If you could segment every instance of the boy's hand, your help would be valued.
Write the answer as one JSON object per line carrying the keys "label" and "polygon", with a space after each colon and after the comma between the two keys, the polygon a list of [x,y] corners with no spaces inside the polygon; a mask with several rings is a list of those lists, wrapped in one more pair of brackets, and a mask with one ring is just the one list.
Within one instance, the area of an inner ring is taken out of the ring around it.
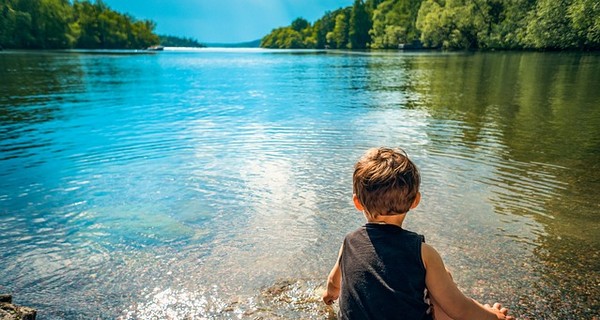
{"label": "boy's hand", "polygon": [[325,304],[330,305],[334,303],[334,301],[338,299],[340,291],[340,289],[335,287],[328,283],[327,288],[327,289],[324,293],[322,299]]}
{"label": "boy's hand", "polygon": [[497,315],[498,319],[512,320],[516,319],[512,316],[508,316],[508,309],[503,307],[500,303],[494,303],[493,307],[489,307],[491,306],[488,304],[483,305]]}

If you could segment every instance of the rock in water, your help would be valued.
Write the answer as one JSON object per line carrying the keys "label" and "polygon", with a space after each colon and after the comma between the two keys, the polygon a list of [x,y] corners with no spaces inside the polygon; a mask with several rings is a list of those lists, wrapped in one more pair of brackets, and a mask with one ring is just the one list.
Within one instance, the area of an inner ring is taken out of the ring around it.
{"label": "rock in water", "polygon": [[12,296],[5,294],[0,294],[0,320],[35,320],[36,316],[36,310],[28,307],[19,306],[12,304]]}

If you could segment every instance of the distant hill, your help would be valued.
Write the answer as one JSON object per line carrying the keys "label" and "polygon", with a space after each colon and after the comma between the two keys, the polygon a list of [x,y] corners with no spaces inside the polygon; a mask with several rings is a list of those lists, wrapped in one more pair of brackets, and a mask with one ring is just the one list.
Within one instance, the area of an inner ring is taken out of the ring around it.
{"label": "distant hill", "polygon": [[214,47],[235,48],[256,48],[260,47],[261,39],[251,41],[247,42],[233,43],[206,43],[205,45],[208,47]]}
{"label": "distant hill", "polygon": [[205,47],[207,46],[203,44],[194,39],[190,38],[180,37],[168,35],[159,35],[159,39],[160,45],[167,47],[194,47],[198,48]]}

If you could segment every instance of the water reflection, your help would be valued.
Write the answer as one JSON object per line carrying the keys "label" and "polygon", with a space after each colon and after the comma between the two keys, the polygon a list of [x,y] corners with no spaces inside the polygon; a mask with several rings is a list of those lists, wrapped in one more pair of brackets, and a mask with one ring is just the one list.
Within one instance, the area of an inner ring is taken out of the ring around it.
{"label": "water reflection", "polygon": [[[540,278],[531,295],[549,302],[547,307],[525,298],[515,302],[521,305],[524,313],[554,314],[558,317],[573,316],[573,309],[588,315],[597,314],[597,284],[600,267],[597,253],[600,249],[600,225],[595,217],[598,207],[594,205],[600,179],[597,168],[600,158],[600,132],[597,125],[600,118],[600,94],[594,89],[600,82],[600,62],[597,55],[589,54],[492,53],[469,56],[458,55],[435,59],[415,58],[415,68],[427,76],[415,75],[419,80],[415,90],[428,98],[421,106],[435,118],[458,121],[454,134],[432,132],[432,153],[462,157],[494,166],[485,174],[477,174],[478,179],[490,190],[488,198],[498,214],[511,215],[519,222],[512,226],[523,226],[520,216],[527,217],[539,224],[524,235],[522,228],[510,228],[510,224],[502,226],[503,231],[512,231],[515,237],[528,239],[535,244],[534,253],[541,266],[532,261],[523,265],[530,273],[522,276]],[[585,306],[594,301],[595,309],[587,312]],[[563,270],[577,269],[565,275]],[[556,286],[569,289],[555,290]]]}

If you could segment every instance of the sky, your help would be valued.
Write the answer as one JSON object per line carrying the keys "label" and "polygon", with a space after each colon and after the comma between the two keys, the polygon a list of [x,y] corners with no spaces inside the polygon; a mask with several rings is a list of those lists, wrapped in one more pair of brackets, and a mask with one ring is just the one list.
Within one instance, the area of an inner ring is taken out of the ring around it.
{"label": "sky", "polygon": [[203,43],[230,43],[251,41],[259,39],[266,35],[273,29],[278,27],[287,26],[297,17],[302,17],[312,23],[323,16],[325,12],[352,5],[353,0],[104,0],[105,4],[117,12],[129,14],[139,20],[152,19],[157,25],[155,32],[162,35],[170,35],[193,38]]}

